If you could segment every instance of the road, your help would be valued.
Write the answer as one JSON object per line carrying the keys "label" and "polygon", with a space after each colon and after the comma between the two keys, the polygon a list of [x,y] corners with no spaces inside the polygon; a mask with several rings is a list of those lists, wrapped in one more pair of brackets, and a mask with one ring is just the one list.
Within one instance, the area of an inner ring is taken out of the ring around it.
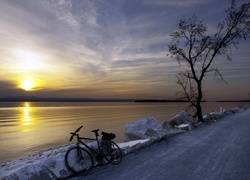
{"label": "road", "polygon": [[75,180],[99,180],[97,179],[106,180],[150,180],[148,179],[161,180],[216,180],[220,179],[225,180],[250,180],[250,107],[248,109],[242,112],[227,116],[215,122],[209,123],[183,134],[177,135],[169,138],[168,143],[165,141],[158,143],[125,157],[121,163],[117,165],[110,164],[96,169],[83,175],[76,177],[70,179]]}

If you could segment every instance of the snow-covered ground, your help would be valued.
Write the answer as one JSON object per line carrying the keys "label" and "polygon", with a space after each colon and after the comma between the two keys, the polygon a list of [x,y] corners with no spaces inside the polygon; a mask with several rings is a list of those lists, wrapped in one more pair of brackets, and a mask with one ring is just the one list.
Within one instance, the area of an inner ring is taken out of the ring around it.
{"label": "snow-covered ground", "polygon": [[[37,153],[24,158],[5,163],[1,165],[0,170],[0,180],[7,179],[20,179],[18,180],[26,179],[24,180],[31,179],[55,179],[68,177],[72,174],[66,167],[64,161],[65,154],[68,149],[74,145],[70,144],[70,145],[63,146],[58,148],[48,150]],[[117,143],[122,150],[124,154],[129,153],[139,148],[141,148],[153,142],[149,139],[145,139],[141,140],[137,140],[123,143]]]}

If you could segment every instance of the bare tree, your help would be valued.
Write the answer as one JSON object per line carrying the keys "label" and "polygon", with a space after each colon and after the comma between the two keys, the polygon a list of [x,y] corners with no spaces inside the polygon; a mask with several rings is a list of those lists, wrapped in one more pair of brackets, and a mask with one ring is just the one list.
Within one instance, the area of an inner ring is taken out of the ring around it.
{"label": "bare tree", "polygon": [[182,91],[177,93],[177,97],[180,99],[184,99],[190,102],[190,107],[194,107],[196,112],[195,114],[199,122],[204,122],[202,114],[201,101],[202,103],[203,95],[202,84],[205,76],[209,73],[213,72],[219,79],[225,82],[221,73],[215,66],[216,57],[222,55],[226,55],[227,59],[231,60],[230,54],[232,54],[231,50],[232,46],[237,48],[237,44],[239,44],[239,40],[248,38],[250,33],[250,2],[242,4],[239,8],[236,5],[235,0],[232,0],[230,8],[226,12],[227,15],[223,22],[218,24],[216,33],[212,35],[207,35],[207,28],[202,21],[195,15],[189,19],[180,20],[179,27],[180,29],[170,34],[172,41],[168,46],[170,52],[167,56],[175,57],[178,62],[187,64],[186,69],[178,74],[178,79],[177,84],[181,85]]}

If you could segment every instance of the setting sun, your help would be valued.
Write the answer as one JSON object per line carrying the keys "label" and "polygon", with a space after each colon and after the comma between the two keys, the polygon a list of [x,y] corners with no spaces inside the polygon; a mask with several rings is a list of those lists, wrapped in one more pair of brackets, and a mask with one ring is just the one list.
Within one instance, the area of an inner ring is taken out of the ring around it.
{"label": "setting sun", "polygon": [[21,88],[27,91],[31,90],[35,85],[31,80],[23,80],[21,86]]}

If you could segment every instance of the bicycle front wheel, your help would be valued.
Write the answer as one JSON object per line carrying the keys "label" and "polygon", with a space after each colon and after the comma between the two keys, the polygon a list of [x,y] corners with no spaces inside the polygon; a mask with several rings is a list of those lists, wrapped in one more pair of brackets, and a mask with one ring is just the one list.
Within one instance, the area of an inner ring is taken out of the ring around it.
{"label": "bicycle front wheel", "polygon": [[89,152],[86,150],[80,147],[72,147],[66,152],[65,159],[65,163],[68,169],[75,173],[84,172],[82,171],[87,171],[92,168],[94,163],[93,164],[93,159]]}
{"label": "bicycle front wheel", "polygon": [[119,164],[117,163],[121,162],[122,158],[122,154],[121,150],[118,145],[114,142],[113,141],[109,141],[105,140],[107,141],[103,141],[101,146],[101,150],[104,157],[107,161],[112,163],[115,164]]}

